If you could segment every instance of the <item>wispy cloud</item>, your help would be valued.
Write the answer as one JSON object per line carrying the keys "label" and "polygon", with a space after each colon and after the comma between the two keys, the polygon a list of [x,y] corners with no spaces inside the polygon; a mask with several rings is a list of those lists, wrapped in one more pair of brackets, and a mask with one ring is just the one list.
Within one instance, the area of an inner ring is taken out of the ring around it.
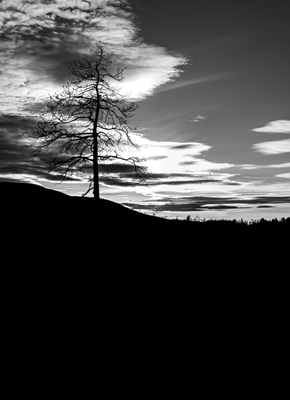
{"label": "wispy cloud", "polygon": [[237,165],[238,168],[246,169],[248,170],[265,169],[275,169],[286,168],[290,168],[290,162],[286,162],[288,163],[276,164],[263,165],[245,164]]}
{"label": "wispy cloud", "polygon": [[79,182],[83,179],[77,175],[70,177],[65,177],[60,175],[50,174],[47,172],[47,168],[40,156],[33,155],[23,136],[23,132],[34,124],[34,120],[30,118],[19,117],[18,115],[6,116],[0,115],[0,178],[7,180],[11,180],[31,182],[37,184],[39,181],[56,182],[63,180],[71,182]]}
{"label": "wispy cloud", "polygon": [[204,159],[203,154],[212,148],[210,145],[198,142],[186,142],[182,143],[173,141],[157,141],[144,134],[135,132],[132,136],[134,141],[142,150],[142,155],[147,161],[148,169],[153,172],[173,174],[175,173],[198,174],[202,174],[229,168],[233,166],[233,164],[225,163],[217,163],[208,161]]}
{"label": "wispy cloud", "polygon": [[185,87],[199,84],[212,82],[231,78],[238,76],[245,72],[241,71],[232,71],[234,72],[229,72],[217,74],[206,75],[191,79],[182,80],[167,84],[166,86],[161,86],[158,90],[158,92],[163,92],[171,90],[179,89]]}
{"label": "wispy cloud", "polygon": [[108,50],[114,55],[117,65],[127,67],[123,90],[135,100],[141,100],[152,94],[159,86],[175,80],[181,73],[180,66],[184,65],[187,61],[184,57],[170,53],[163,47],[146,44],[139,36],[139,30],[127,0],[97,0],[83,1],[79,0],[69,1],[59,0],[51,1],[41,0],[37,2],[22,0],[9,1],[5,0],[0,3],[0,43],[1,95],[0,99],[2,113],[24,113],[30,101],[45,99],[51,93],[61,88],[68,78],[68,67],[77,59],[86,54],[95,46],[96,42],[101,41]]}
{"label": "wispy cloud", "polygon": [[[290,152],[290,139],[283,139],[285,140],[272,141],[268,141],[254,144],[252,147],[255,150],[263,154],[281,154]],[[275,133],[290,134],[290,120],[276,120],[269,123],[263,127],[252,129],[256,132],[269,133]]]}
{"label": "wispy cloud", "polygon": [[190,122],[198,123],[203,121],[207,120],[208,116],[197,115],[197,116],[190,120]]}
{"label": "wispy cloud", "polygon": [[[182,143],[171,141],[167,141],[159,142],[142,133],[134,132],[132,136],[134,142],[140,146],[144,160],[144,166],[148,168],[148,173],[144,176],[149,186],[149,187],[139,182],[134,179],[134,171],[123,171],[121,165],[119,172],[115,165],[112,171],[110,164],[107,166],[108,170],[102,177],[102,183],[108,187],[120,187],[133,188],[144,195],[150,197],[159,196],[160,192],[170,192],[174,186],[178,187],[178,195],[185,192],[196,190],[197,187],[203,187],[209,184],[222,186],[227,185],[231,186],[240,184],[229,179],[234,176],[223,171],[233,166],[233,164],[225,163],[217,163],[205,160],[203,155],[212,147],[206,144],[195,142],[188,142]],[[123,152],[132,155],[132,149],[127,149],[124,145]]]}
{"label": "wispy cloud", "polygon": [[271,141],[263,142],[255,144],[251,147],[259,153],[271,155],[272,154],[278,154],[289,153],[290,151],[290,139],[284,139],[286,140]]}
{"label": "wispy cloud", "polygon": [[257,132],[272,133],[283,133],[290,134],[290,121],[288,120],[278,120],[267,123],[264,127],[262,127],[253,129],[253,131]]}
{"label": "wispy cloud", "polygon": [[[153,94],[159,87],[169,83],[172,85],[181,72],[180,67],[188,62],[185,58],[177,54],[173,54],[162,47],[145,43],[139,36],[139,31],[128,1],[108,0],[74,1],[69,2],[62,0],[49,1],[43,0],[36,3],[24,0],[6,1],[0,3],[0,23],[1,79],[1,122],[5,140],[1,153],[6,160],[2,165],[2,175],[11,175],[29,179],[55,179],[47,174],[39,159],[33,159],[19,150],[23,145],[21,137],[24,128],[33,122],[32,111],[39,107],[49,94],[61,88],[68,78],[68,66],[91,49],[100,40],[115,57],[117,65],[126,67],[126,77],[123,90],[131,94],[132,99],[141,100]],[[158,142],[139,132],[132,132],[132,139],[141,149],[155,186],[167,190],[173,186],[178,186],[181,191],[186,187],[206,184],[226,179],[230,176],[221,172],[231,164],[205,161],[201,155],[212,147],[206,144],[195,142],[180,143],[172,141]],[[123,186],[131,187],[132,176],[119,165],[119,171],[111,171],[106,181],[104,171],[103,184],[110,186],[120,186],[121,177]],[[233,74],[221,74],[199,78],[198,81],[209,81],[229,77]],[[133,153],[123,145],[124,155]],[[196,118],[200,122],[206,118],[198,114]],[[82,179],[78,175],[73,179]],[[196,80],[187,83],[194,84]]]}
{"label": "wispy cloud", "polygon": [[290,179],[290,172],[288,173],[284,173],[276,175],[276,177],[288,179]]}
{"label": "wispy cloud", "polygon": [[[212,146],[197,142],[187,142],[183,143],[172,141],[159,142],[151,138],[143,132],[132,132],[131,137],[134,143],[141,148],[141,151],[133,148],[125,141],[120,145],[123,157],[138,156],[144,158],[143,164],[149,171],[145,177],[150,185],[155,188],[151,195],[155,195],[160,189],[167,191],[174,186],[178,186],[180,192],[194,186],[212,183],[233,184],[227,180],[231,175],[221,172],[233,165],[226,163],[216,163],[205,160],[203,156]],[[63,177],[47,173],[46,164],[37,156],[32,155],[23,136],[24,131],[34,125],[34,119],[16,115],[0,115],[0,174],[1,178],[38,182],[48,181],[53,182],[59,180]],[[122,187],[129,188],[138,186],[143,194],[148,188],[135,179],[135,171],[132,165],[109,163],[105,166],[101,165],[100,170],[102,184],[108,187]],[[76,171],[72,176],[65,180],[72,182],[86,182],[91,171],[83,169],[82,173]],[[55,149],[51,148],[46,155],[54,156]]]}
{"label": "wispy cloud", "polygon": [[156,212],[194,212],[199,211],[206,212],[207,210],[211,210],[244,209],[250,207],[272,207],[275,205],[290,203],[290,196],[256,196],[250,199],[242,199],[233,196],[229,197],[190,196],[186,197],[179,197],[178,199],[164,198],[151,203],[148,201],[141,204],[127,203],[128,206],[137,209],[142,210],[146,209],[155,211]]}

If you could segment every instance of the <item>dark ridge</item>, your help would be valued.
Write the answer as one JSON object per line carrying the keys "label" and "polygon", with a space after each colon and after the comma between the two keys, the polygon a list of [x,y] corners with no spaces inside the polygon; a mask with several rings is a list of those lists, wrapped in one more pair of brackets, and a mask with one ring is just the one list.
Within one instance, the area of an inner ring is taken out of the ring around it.
{"label": "dark ridge", "polygon": [[37,205],[38,200],[44,200],[47,202],[53,201],[52,202],[64,201],[68,196],[61,192],[53,190],[48,189],[38,185],[26,183],[4,182],[0,182],[0,194],[1,202],[7,203],[9,202],[28,205],[30,204]]}
{"label": "dark ridge", "polygon": [[[137,220],[152,221],[153,218],[156,221],[161,219],[143,214],[117,203],[104,199],[95,200],[93,197],[82,197],[70,196],[56,190],[52,190],[44,187],[28,183],[0,182],[0,197],[2,205],[11,209],[12,213],[17,215],[21,214],[22,218],[33,218],[33,214],[26,215],[27,210],[33,213],[33,209],[36,212],[42,211],[43,217],[48,214],[60,214],[64,212],[64,217],[68,214],[68,210],[74,214],[80,213],[85,214],[89,212],[92,218],[98,218],[101,220],[111,220],[115,219],[121,222],[125,220],[130,221]],[[64,211],[63,207],[67,208]]]}
{"label": "dark ridge", "polygon": [[[8,322],[16,351],[23,351],[16,344],[20,326],[26,348],[30,349],[46,343],[46,357],[56,357],[56,351],[66,355],[69,364],[75,365],[79,357],[74,348],[92,354],[91,343],[97,340],[104,369],[114,360],[118,369],[130,363],[143,373],[148,370],[162,373],[177,368],[187,372],[194,364],[205,369],[208,362],[215,363],[217,371],[233,364],[233,357],[246,360],[252,351],[264,358],[265,347],[269,356],[269,343],[276,341],[277,346],[283,343],[288,313],[288,259],[289,218],[282,223],[262,221],[258,224],[249,225],[230,221],[197,222],[168,220],[146,215],[104,199],[97,202],[90,198],[78,198],[30,184],[0,183],[1,213],[1,267]],[[233,373],[229,367],[227,374]]]}

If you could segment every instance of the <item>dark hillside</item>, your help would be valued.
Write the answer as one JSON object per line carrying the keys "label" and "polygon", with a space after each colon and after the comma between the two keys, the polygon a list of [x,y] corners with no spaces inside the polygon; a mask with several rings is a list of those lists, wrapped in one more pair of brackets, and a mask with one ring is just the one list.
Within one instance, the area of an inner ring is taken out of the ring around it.
{"label": "dark hillside", "polygon": [[6,182],[0,182],[0,195],[1,203],[6,208],[14,212],[11,215],[17,223],[17,217],[21,220],[25,220],[37,218],[38,213],[42,213],[43,219],[48,215],[62,216],[63,220],[68,220],[76,218],[75,223],[79,223],[78,219],[81,213],[86,218],[90,217],[99,219],[104,224],[108,221],[122,222],[126,220],[136,224],[140,221],[150,221],[158,219],[137,212],[127,208],[119,204],[104,199],[100,199],[97,204],[93,198],[73,197],[64,194],[64,193],[31,184]]}
{"label": "dark hillside", "polygon": [[206,360],[220,368],[227,368],[236,359],[245,360],[254,350],[260,358],[265,357],[264,348],[268,345],[268,357],[272,341],[281,346],[286,334],[288,308],[288,277],[289,263],[288,244],[290,220],[263,222],[250,225],[225,221],[194,222],[166,220],[142,214],[107,200],[96,202],[91,198],[77,198],[30,184],[0,183],[1,212],[1,266],[8,317],[14,325],[28,333],[37,328],[42,339],[52,338],[51,346],[66,348],[69,361],[71,346],[81,342],[86,347],[97,334],[101,335],[99,351],[104,352],[104,364],[113,359],[117,367],[123,368],[125,363],[133,363],[137,368],[162,370],[177,367],[188,371],[198,366],[206,369]]}

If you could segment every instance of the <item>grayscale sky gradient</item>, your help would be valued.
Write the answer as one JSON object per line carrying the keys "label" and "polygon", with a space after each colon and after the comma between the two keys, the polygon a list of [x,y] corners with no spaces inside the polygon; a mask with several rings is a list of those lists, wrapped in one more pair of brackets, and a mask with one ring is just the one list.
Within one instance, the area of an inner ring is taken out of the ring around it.
{"label": "grayscale sky gradient", "polygon": [[48,175],[41,159],[30,156],[22,133],[35,123],[37,114],[51,94],[61,89],[68,79],[68,67],[77,59],[87,54],[99,40],[113,54],[117,65],[126,66],[125,79],[122,90],[140,105],[132,122],[139,128],[131,134],[133,139],[140,147],[139,156],[144,157],[149,170],[149,187],[132,180],[132,169],[121,164],[112,164],[108,172],[102,173],[101,196],[143,211],[171,217],[188,215],[209,218],[278,218],[290,216],[290,28],[288,2],[243,1],[145,0],[43,0],[37,1],[1,0],[0,8],[0,180],[27,181],[75,195],[85,192],[87,187],[85,177],[78,174],[57,186],[55,175]]}

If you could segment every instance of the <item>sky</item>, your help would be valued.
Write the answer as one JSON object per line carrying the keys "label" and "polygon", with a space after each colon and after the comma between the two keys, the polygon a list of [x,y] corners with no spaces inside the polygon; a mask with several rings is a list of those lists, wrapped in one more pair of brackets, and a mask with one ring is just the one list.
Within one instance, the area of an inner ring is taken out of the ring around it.
{"label": "sky", "polygon": [[23,133],[36,123],[41,105],[47,101],[50,94],[60,91],[69,78],[69,66],[86,54],[100,41],[109,53],[113,54],[116,66],[126,67],[122,90],[139,106],[131,125],[139,127],[131,133],[132,140],[139,145],[138,155],[148,169],[147,185],[133,178],[132,167],[113,162],[109,171],[101,173],[100,196],[141,211],[169,218],[184,218],[189,214],[192,218],[241,219],[280,218],[290,216],[290,27],[287,2],[278,0],[274,2],[257,1],[131,0],[43,0],[34,1],[16,0],[1,0],[0,7],[0,181],[17,181],[34,183],[73,195],[80,195],[86,191],[88,186],[85,175],[75,174],[59,184],[57,176],[47,173],[47,167],[40,158],[32,155]]}

